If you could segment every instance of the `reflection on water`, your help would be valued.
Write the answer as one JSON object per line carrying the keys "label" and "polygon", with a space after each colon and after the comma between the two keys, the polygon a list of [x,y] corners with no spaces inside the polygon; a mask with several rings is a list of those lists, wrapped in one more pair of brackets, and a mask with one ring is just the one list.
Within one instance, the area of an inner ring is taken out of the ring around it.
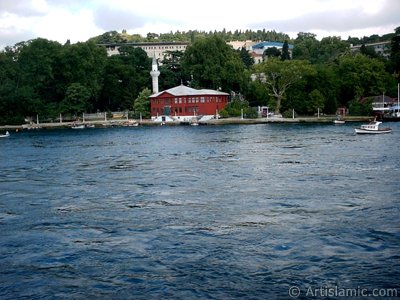
{"label": "reflection on water", "polygon": [[30,299],[67,297],[84,299],[95,297],[204,299],[244,298],[248,299],[287,298],[289,286],[298,286],[304,290],[308,287],[337,286],[348,288],[399,288],[400,268],[399,191],[398,187],[400,162],[398,148],[400,125],[391,123],[394,133],[380,136],[355,136],[351,123],[343,126],[274,124],[268,125],[98,129],[79,131],[65,130],[15,134],[0,143],[3,158],[0,163],[0,297],[5,299],[26,298]]}

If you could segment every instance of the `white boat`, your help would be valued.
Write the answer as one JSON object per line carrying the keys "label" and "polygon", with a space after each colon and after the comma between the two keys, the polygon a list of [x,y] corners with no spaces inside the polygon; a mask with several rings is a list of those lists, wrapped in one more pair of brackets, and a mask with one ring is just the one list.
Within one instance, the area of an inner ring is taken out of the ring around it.
{"label": "white boat", "polygon": [[7,130],[5,134],[1,134],[0,137],[0,138],[9,137],[10,135],[10,134]]}
{"label": "white boat", "polygon": [[343,118],[341,114],[339,114],[335,117],[337,118],[332,122],[335,124],[345,124],[344,115],[343,113]]}
{"label": "white boat", "polygon": [[131,127],[135,127],[139,126],[139,123],[135,121],[131,120],[130,120],[126,122],[124,122],[122,126]]}
{"label": "white boat", "polygon": [[332,122],[335,124],[345,124],[345,122],[346,121],[337,119]]}
{"label": "white boat", "polygon": [[373,121],[368,124],[361,125],[361,127],[357,128],[355,128],[355,132],[358,134],[376,134],[389,133],[393,130],[390,128],[382,128],[379,126],[383,123],[379,121]]}
{"label": "white boat", "polygon": [[198,120],[195,118],[193,118],[190,123],[191,126],[198,126],[199,124]]}
{"label": "white boat", "polygon": [[74,124],[70,127],[73,129],[85,129],[85,125],[83,124]]}

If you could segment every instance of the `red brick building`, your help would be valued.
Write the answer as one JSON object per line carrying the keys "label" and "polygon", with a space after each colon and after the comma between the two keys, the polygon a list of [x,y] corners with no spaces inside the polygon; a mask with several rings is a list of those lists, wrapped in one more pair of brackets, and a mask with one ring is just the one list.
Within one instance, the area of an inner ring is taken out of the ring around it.
{"label": "red brick building", "polygon": [[151,107],[151,114],[153,119],[159,116],[181,117],[179,119],[186,117],[201,116],[213,116],[223,109],[228,102],[229,96],[230,94],[218,91],[206,89],[198,90],[182,85],[150,95]]}

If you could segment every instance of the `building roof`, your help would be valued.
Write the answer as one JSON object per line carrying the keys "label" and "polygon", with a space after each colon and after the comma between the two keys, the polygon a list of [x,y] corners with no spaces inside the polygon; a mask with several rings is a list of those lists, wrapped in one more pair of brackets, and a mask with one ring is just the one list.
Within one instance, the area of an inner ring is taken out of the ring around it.
{"label": "building roof", "polygon": [[119,42],[103,43],[99,43],[96,45],[105,46],[120,46],[127,45],[139,47],[144,46],[159,46],[178,45],[189,45],[189,42],[178,42],[174,41],[170,42],[163,42],[159,41],[161,42]]}
{"label": "building roof", "polygon": [[230,95],[227,93],[209,89],[201,89],[199,90],[182,85],[180,85],[160,92],[152,95],[149,97],[152,98],[157,97],[164,93],[168,93],[174,96],[189,96],[208,95]]}
{"label": "building roof", "polygon": [[[260,43],[259,43],[252,46],[253,49],[263,49],[272,47],[281,48],[282,48],[284,43],[279,42],[275,42],[265,41]],[[293,49],[294,46],[292,44],[288,44],[289,49]]]}

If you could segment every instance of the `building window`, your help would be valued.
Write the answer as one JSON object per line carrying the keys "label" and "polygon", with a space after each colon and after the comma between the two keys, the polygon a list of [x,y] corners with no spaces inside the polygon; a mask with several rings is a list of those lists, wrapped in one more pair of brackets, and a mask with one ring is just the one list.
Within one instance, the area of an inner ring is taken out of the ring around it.
{"label": "building window", "polygon": [[201,97],[200,101],[201,103],[205,103],[205,98],[203,97]]}

